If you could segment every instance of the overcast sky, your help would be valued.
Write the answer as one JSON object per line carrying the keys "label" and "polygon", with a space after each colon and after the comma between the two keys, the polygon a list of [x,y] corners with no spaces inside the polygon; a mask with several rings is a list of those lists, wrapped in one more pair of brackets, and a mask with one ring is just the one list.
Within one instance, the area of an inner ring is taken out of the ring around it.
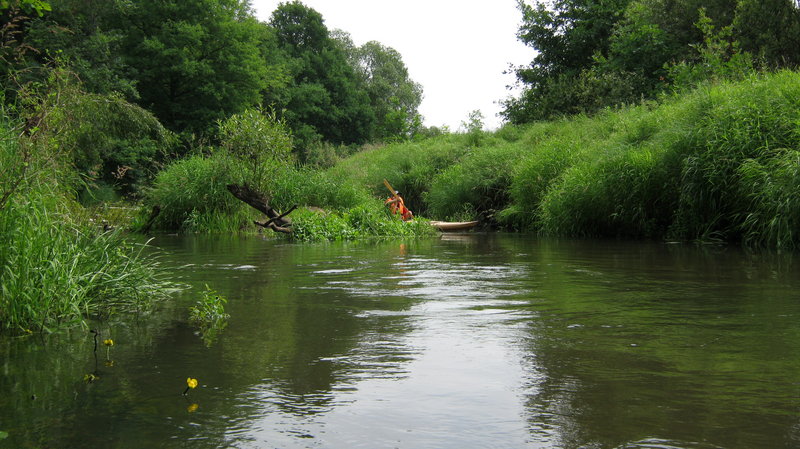
{"label": "overcast sky", "polygon": [[[514,0],[302,0],[304,4],[320,12],[329,30],[340,29],[350,34],[355,44],[359,46],[373,40],[399,51],[412,79],[423,86],[424,96],[419,112],[423,115],[427,126],[447,126],[456,131],[470,112],[477,109],[482,111],[487,129],[495,129],[501,124],[499,100],[507,98],[511,93],[505,87],[515,83],[513,74],[503,74],[510,64],[523,65],[530,63],[534,56],[534,51],[517,40],[516,35],[521,19]],[[268,21],[271,14],[282,1],[276,0],[251,0],[260,20]]]}

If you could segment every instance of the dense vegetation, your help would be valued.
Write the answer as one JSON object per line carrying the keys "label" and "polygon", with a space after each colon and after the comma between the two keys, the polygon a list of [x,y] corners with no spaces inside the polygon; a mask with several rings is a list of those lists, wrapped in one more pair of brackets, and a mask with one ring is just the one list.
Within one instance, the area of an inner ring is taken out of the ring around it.
{"label": "dense vegetation", "polygon": [[[142,256],[143,246],[123,240],[118,232],[103,229],[90,213],[75,201],[69,182],[76,182],[68,160],[53,143],[58,137],[50,133],[44,119],[38,132],[20,133],[24,127],[3,115],[0,119],[0,234],[3,243],[0,247],[0,331],[20,332],[47,331],[57,326],[80,323],[88,316],[107,316],[114,312],[145,310],[163,295],[164,281],[159,278],[155,263]],[[47,110],[55,117],[66,112],[55,107]]]}
{"label": "dense vegetation", "polygon": [[653,99],[663,92],[721,76],[734,76],[745,67],[760,67],[764,69],[795,68],[800,64],[800,5],[793,0],[613,0],[608,1],[574,0],[537,1],[532,4],[519,0],[524,22],[518,34],[520,40],[539,52],[530,65],[515,69],[518,79],[525,89],[522,96],[506,101],[505,117],[516,124],[580,113],[590,113],[608,106],[637,103],[643,99]]}
{"label": "dense vegetation", "polygon": [[478,146],[470,146],[468,136],[444,136],[417,144],[400,144],[354,155],[328,171],[333,177],[357,180],[377,187],[386,174],[401,166],[398,182],[414,201],[410,205],[435,218],[478,218],[502,228],[538,232],[549,235],[605,237],[614,236],[743,243],[753,245],[792,248],[800,246],[798,204],[800,189],[800,73],[786,71],[769,75],[754,74],[739,82],[723,82],[646,104],[600,114],[510,127],[480,137]]}
{"label": "dense vegetation", "polygon": [[424,217],[406,223],[386,212],[384,178],[399,189],[416,216],[452,220],[480,219],[484,227],[569,236],[615,236],[731,242],[786,248],[797,248],[800,147],[800,75],[792,71],[800,61],[800,8],[791,0],[716,0],[645,0],[518,2],[523,20],[518,37],[539,52],[529,66],[515,69],[524,94],[505,101],[506,126],[490,133],[483,130],[481,111],[473,111],[457,134],[423,126],[418,110],[423,88],[410,79],[400,53],[375,41],[357,47],[344,30],[328,30],[321,15],[298,1],[282,3],[267,22],[258,22],[247,0],[146,0],[90,2],[79,0],[11,0],[0,2],[0,231],[4,244],[0,251],[0,329],[43,329],[122,309],[141,309],[157,297],[160,285],[155,266],[136,247],[89,221],[93,205],[114,200],[138,203],[141,213],[124,227],[142,229],[153,205],[160,208],[151,229],[197,232],[253,232],[257,212],[229,194],[227,184],[246,184],[266,194],[278,211],[301,205],[292,215],[294,240],[313,240],[425,234],[433,232]]}

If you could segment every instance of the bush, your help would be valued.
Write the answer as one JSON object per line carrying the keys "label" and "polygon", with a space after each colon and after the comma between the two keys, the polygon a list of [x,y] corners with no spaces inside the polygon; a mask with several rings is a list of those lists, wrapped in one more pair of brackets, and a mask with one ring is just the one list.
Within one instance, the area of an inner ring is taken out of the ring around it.
{"label": "bush", "polygon": [[[40,165],[44,162],[32,158],[14,191],[6,190],[6,201],[0,205],[0,235],[4,236],[0,250],[0,331],[48,331],[60,326],[81,323],[87,317],[146,308],[163,295],[162,290],[165,284],[159,277],[157,266],[143,254],[144,245],[128,243],[117,233],[102,232],[98,227],[82,220],[82,208],[60,191],[55,172]],[[19,158],[25,154],[16,141],[3,138],[0,142],[0,172],[7,173],[9,168],[20,167]]]}
{"label": "bush", "polygon": [[374,201],[344,211],[324,212],[304,210],[294,214],[292,239],[299,241],[350,240],[361,238],[434,235],[436,231],[427,220],[417,219],[407,222],[401,220],[395,216],[390,216],[380,202]]}
{"label": "bush", "polygon": [[158,205],[162,209],[154,224],[154,229],[171,230],[181,230],[201,232],[220,232],[237,230],[246,227],[255,214],[247,205],[233,197],[226,188],[227,184],[244,182],[244,169],[235,170],[236,161],[215,156],[209,157],[198,155],[171,163],[157,176],[153,186],[147,193],[142,214],[146,214],[154,206]]}

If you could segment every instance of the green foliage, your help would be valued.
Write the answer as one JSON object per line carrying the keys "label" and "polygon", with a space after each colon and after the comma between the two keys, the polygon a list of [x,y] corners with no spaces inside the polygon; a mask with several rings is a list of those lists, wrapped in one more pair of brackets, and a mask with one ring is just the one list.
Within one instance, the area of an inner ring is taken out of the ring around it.
{"label": "green foliage", "polygon": [[50,3],[42,0],[0,0],[0,11],[15,8],[20,8],[26,11],[34,11],[37,15],[42,16],[44,13],[52,10]]}
{"label": "green foliage", "polygon": [[201,297],[194,306],[189,307],[189,321],[199,328],[203,339],[207,346],[211,345],[221,331],[226,327],[229,314],[225,313],[224,305],[228,302],[226,299],[206,285]]}
{"label": "green foliage", "polygon": [[247,13],[247,4],[240,0],[186,0],[178,1],[142,0],[129,3],[117,26],[126,33],[123,48],[126,63],[133,68],[134,79],[141,98],[139,103],[148,107],[170,130],[185,133],[199,133],[207,131],[216,120],[238,113],[260,102],[262,90],[267,86],[268,73],[261,57],[261,25]]}
{"label": "green foliage", "polygon": [[483,135],[484,117],[480,110],[474,110],[469,113],[467,120],[462,122],[461,126],[467,136],[467,141],[470,146],[475,147],[480,146]]}
{"label": "green foliage", "polygon": [[422,192],[421,199],[407,202],[415,213],[453,220],[478,217],[508,228],[567,236],[616,236],[742,242],[746,244],[794,248],[800,243],[797,237],[798,152],[800,145],[800,73],[783,72],[768,76],[751,76],[737,83],[727,82],[664,98],[660,104],[647,104],[568,119],[518,126],[486,134],[482,146],[470,148],[465,135],[452,135],[412,143],[389,145],[356,154],[327,171],[338,179],[349,179],[371,188],[374,195],[381,195],[383,177],[401,190]]}
{"label": "green foliage", "polygon": [[273,176],[277,167],[288,164],[291,159],[292,141],[290,131],[284,122],[278,118],[274,112],[250,108],[240,114],[236,114],[225,120],[218,122],[218,133],[221,147],[226,154],[242,161],[247,169],[246,182],[255,186],[263,186],[267,180]]}
{"label": "green foliage", "polygon": [[282,110],[287,123],[293,131],[298,146],[300,161],[306,162],[305,148],[321,140],[336,144],[358,144],[367,142],[373,136],[375,125],[375,113],[370,105],[370,98],[364,87],[364,83],[348,60],[346,52],[330,35],[320,13],[296,1],[282,4],[271,14],[270,25],[274,28],[279,47],[288,63],[290,81],[286,89],[268,93],[265,97],[266,103],[275,105],[276,109]]}
{"label": "green foliage", "polygon": [[493,220],[496,212],[508,206],[509,200],[508,195],[514,166],[521,156],[519,146],[498,144],[481,150],[472,151],[457,163],[438,173],[431,182],[429,192],[425,197],[430,217],[454,221],[465,221],[477,219]]}
{"label": "green foliage", "polygon": [[364,81],[376,119],[376,125],[373,139],[380,141],[404,140],[413,136],[418,130],[421,120],[417,110],[422,100],[422,86],[411,80],[406,67],[399,52],[376,41],[370,41],[353,51],[354,64]]}
{"label": "green foliage", "polygon": [[96,94],[106,95],[117,94],[130,101],[138,99],[138,92],[130,73],[130,69],[125,63],[123,46],[126,33],[115,23],[126,11],[123,2],[88,2],[80,0],[52,0],[53,12],[39,19],[31,21],[26,31],[25,41],[33,48],[37,49],[34,65],[40,63],[43,55],[59,60],[59,65],[68,65],[69,69],[76,74],[87,91]]}
{"label": "green foliage", "polygon": [[683,89],[692,88],[703,82],[718,82],[722,80],[740,80],[755,72],[753,59],[751,55],[740,51],[738,42],[732,40],[732,26],[723,27],[717,33],[711,20],[706,14],[705,9],[699,9],[699,19],[696,25],[703,35],[703,43],[690,45],[697,51],[699,58],[698,62],[694,63],[683,61],[668,67],[669,76],[673,81],[674,89]]}
{"label": "green foliage", "polygon": [[[717,238],[736,240],[741,238],[741,220],[749,215],[748,205],[752,205],[752,199],[743,195],[741,172],[744,162],[750,171],[759,165],[776,168],[781,167],[773,158],[781,159],[786,149],[798,148],[797,124],[800,120],[798,113],[800,93],[797,73],[783,72],[768,78],[753,77],[739,84],[724,84],[708,92],[709,102],[704,118],[697,123],[694,137],[698,140],[697,151],[685,159],[681,175],[681,201],[674,229],[676,235],[686,238]],[[759,226],[764,226],[764,220],[771,220],[776,217],[752,217],[748,229],[755,227],[752,221],[758,218]],[[791,239],[781,238],[782,245],[791,245]]]}
{"label": "green foliage", "polygon": [[733,32],[743,51],[761,57],[770,67],[786,67],[795,68],[800,66],[800,7],[795,0],[739,0],[736,5],[736,15],[732,22]]}
{"label": "green foliage", "polygon": [[268,185],[267,190],[273,198],[272,204],[281,210],[285,210],[294,205],[313,206],[328,210],[333,209],[349,209],[370,201],[373,199],[367,190],[351,181],[330,176],[324,172],[305,168],[285,167],[275,173],[275,177]]}
{"label": "green foliage", "polygon": [[34,139],[43,151],[74,167],[80,175],[89,180],[99,180],[116,187],[122,193],[136,193],[142,184],[151,180],[158,166],[159,160],[172,149],[176,142],[173,134],[163,128],[156,118],[147,111],[126,101],[116,94],[104,95],[86,93],[72,72],[55,68],[43,84],[32,84],[20,93],[22,100],[27,107],[25,114],[30,117],[29,126],[34,125]]}
{"label": "green foliage", "polygon": [[[28,164],[23,179],[8,196],[0,211],[0,235],[4,236],[0,250],[0,330],[11,331],[33,330],[48,331],[60,326],[82,323],[86,317],[144,309],[163,296],[164,282],[159,279],[157,265],[143,254],[144,245],[128,243],[118,234],[105,232],[82,219],[81,207],[62,193],[47,159],[32,158],[22,165]],[[19,151],[19,142],[3,138],[0,142],[0,172],[7,173],[8,164],[26,153]]]}
{"label": "green foliage", "polygon": [[356,184],[368,188],[372,195],[385,198],[388,193],[382,181],[386,178],[395,189],[399,190],[405,201],[406,206],[414,212],[415,216],[425,216],[427,210],[424,198],[435,175],[453,164],[469,152],[469,146],[464,135],[448,134],[437,137],[405,143],[394,143],[379,147],[373,147],[357,153],[325,172],[334,179],[351,180]]}
{"label": "green foliage", "polygon": [[506,100],[503,115],[513,123],[522,123],[580,113],[593,113],[607,107],[634,104],[642,100],[653,99],[672,88],[691,88],[704,81],[739,80],[751,73],[757,64],[772,68],[796,67],[800,60],[800,9],[790,0],[772,0],[765,2],[746,0],[680,0],[621,0],[606,2],[579,0],[560,0],[552,2],[536,2],[534,6],[519,1],[523,19],[519,39],[539,51],[531,65],[515,69],[517,78],[525,87],[521,97]]}
{"label": "green foliage", "polygon": [[432,235],[436,233],[435,229],[426,220],[420,219],[405,222],[395,216],[390,216],[380,202],[373,201],[342,211],[325,212],[311,211],[306,210],[293,215],[293,227],[292,240],[303,241],[347,240],[376,237],[388,237]]}
{"label": "green foliage", "polygon": [[241,164],[236,168],[237,161],[217,156],[207,157],[198,155],[174,162],[158,174],[151,189],[147,193],[142,214],[147,214],[152,207],[157,205],[162,209],[154,224],[155,229],[192,231],[199,232],[217,232],[237,230],[248,226],[255,212],[249,210],[247,205],[233,197],[225,186],[232,183],[241,184],[246,170]]}

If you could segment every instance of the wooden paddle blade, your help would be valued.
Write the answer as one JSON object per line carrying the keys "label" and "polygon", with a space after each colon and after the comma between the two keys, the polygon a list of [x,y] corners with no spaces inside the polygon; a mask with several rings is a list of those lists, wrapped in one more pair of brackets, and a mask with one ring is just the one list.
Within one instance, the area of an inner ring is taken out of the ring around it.
{"label": "wooden paddle blade", "polygon": [[395,189],[391,186],[387,179],[384,179],[383,181],[385,186],[389,189],[390,193],[394,196],[396,193]]}

